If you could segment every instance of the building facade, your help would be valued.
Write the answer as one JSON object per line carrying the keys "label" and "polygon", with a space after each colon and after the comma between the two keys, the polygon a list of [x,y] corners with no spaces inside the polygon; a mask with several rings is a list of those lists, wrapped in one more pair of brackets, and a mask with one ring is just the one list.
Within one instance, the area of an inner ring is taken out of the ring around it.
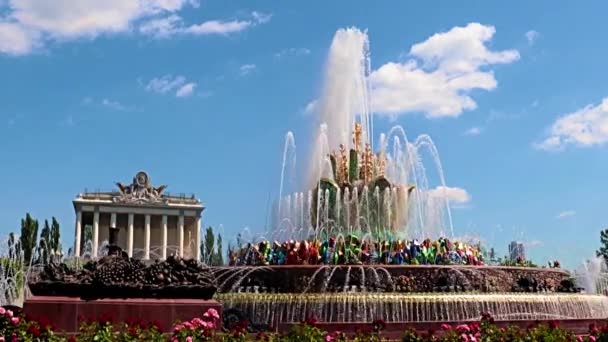
{"label": "building facade", "polygon": [[509,245],[509,258],[514,261],[518,259],[518,258],[522,260],[526,260],[525,253],[525,251],[523,243],[516,241],[512,241]]}
{"label": "building facade", "polygon": [[143,259],[165,259],[170,255],[200,259],[200,243],[201,217],[204,207],[194,196],[178,195],[170,195],[164,192],[166,185],[153,187],[146,172],[141,171],[135,175],[131,184],[116,183],[117,190],[106,192],[97,191],[80,193],[73,202],[76,215],[74,252],[74,256],[96,258],[102,254],[110,238],[110,228],[118,229],[116,244],[133,257]]}

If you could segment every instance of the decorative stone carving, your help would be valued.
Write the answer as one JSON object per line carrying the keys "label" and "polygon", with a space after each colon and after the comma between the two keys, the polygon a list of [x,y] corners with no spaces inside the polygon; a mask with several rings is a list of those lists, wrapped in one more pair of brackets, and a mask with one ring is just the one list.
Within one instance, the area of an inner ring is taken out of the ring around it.
{"label": "decorative stone carving", "polygon": [[142,204],[167,204],[167,199],[165,199],[163,193],[167,186],[163,185],[156,187],[151,186],[150,179],[147,173],[140,170],[133,179],[132,183],[128,185],[125,185],[119,182],[116,183],[119,190],[119,195],[114,197],[113,201],[117,203]]}

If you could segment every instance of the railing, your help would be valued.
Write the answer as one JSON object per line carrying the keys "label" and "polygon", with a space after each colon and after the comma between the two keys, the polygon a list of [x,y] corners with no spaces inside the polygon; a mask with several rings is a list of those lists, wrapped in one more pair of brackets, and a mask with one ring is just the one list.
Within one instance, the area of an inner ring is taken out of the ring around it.
{"label": "railing", "polygon": [[[118,190],[114,189],[111,190],[99,189],[90,190],[86,187],[82,193],[84,195],[94,196],[98,196],[112,194],[118,194],[119,192]],[[163,196],[166,197],[176,198],[181,199],[196,199],[195,194],[193,193],[177,193],[163,192]]]}

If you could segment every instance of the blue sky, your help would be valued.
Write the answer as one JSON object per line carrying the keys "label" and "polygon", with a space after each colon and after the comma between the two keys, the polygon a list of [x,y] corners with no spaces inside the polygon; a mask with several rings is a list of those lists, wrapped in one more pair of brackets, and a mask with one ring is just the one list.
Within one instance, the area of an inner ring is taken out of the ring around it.
{"label": "blue sky", "polygon": [[[477,234],[504,253],[509,240],[522,238],[528,245],[529,254],[539,262],[556,258],[573,267],[598,248],[599,232],[605,225],[608,123],[608,96],[604,13],[608,6],[599,1],[556,5],[548,1],[501,4],[473,1],[462,3],[424,1],[424,5],[402,2],[372,6],[362,1],[305,2],[157,0],[151,1],[85,0],[76,9],[71,0],[60,0],[51,8],[36,0],[0,0],[0,208],[0,233],[18,230],[20,218],[28,211],[41,220],[55,215],[62,224],[64,245],[72,244],[74,214],[70,201],[85,188],[111,189],[114,181],[128,181],[140,169],[148,171],[154,183],[167,183],[171,192],[194,192],[206,205],[204,225],[223,225],[228,236],[248,226],[260,231],[265,223],[269,196],[277,195],[284,134],[292,129],[299,149],[304,149],[317,124],[304,108],[319,95],[329,46],[337,29],[352,26],[368,30],[374,72],[393,62],[405,65],[410,60],[424,61],[411,47],[441,33],[445,39],[430,47],[432,56],[476,66],[469,76],[490,75],[496,83],[467,79],[477,85],[471,90],[456,89],[456,99],[468,96],[474,105],[446,109],[442,115],[432,112],[448,99],[433,93],[426,97],[426,107],[414,109],[399,92],[422,90],[431,85],[422,82],[395,85],[391,94],[400,105],[390,116],[379,113],[375,120],[376,135],[396,124],[403,125],[410,136],[429,133],[439,150],[449,185],[467,190],[468,203],[453,212],[457,234]],[[469,23],[476,23],[489,37],[481,43]],[[456,27],[463,29],[458,39],[454,35]],[[507,51],[516,55],[495,55]]]}

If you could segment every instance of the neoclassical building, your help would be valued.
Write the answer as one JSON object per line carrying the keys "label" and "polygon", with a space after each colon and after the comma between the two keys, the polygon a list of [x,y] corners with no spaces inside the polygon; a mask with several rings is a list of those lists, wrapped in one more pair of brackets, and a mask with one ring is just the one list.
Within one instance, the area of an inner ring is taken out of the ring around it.
{"label": "neoclassical building", "polygon": [[76,215],[74,252],[75,256],[96,258],[103,250],[103,244],[109,240],[111,227],[118,229],[117,244],[130,256],[143,259],[164,259],[171,255],[200,259],[200,244],[201,216],[204,206],[194,196],[178,195],[170,195],[164,192],[166,185],[156,187],[152,186],[148,174],[142,171],[136,174],[131,184],[116,183],[117,187],[115,191],[103,192],[97,191],[80,193],[73,202]]}

